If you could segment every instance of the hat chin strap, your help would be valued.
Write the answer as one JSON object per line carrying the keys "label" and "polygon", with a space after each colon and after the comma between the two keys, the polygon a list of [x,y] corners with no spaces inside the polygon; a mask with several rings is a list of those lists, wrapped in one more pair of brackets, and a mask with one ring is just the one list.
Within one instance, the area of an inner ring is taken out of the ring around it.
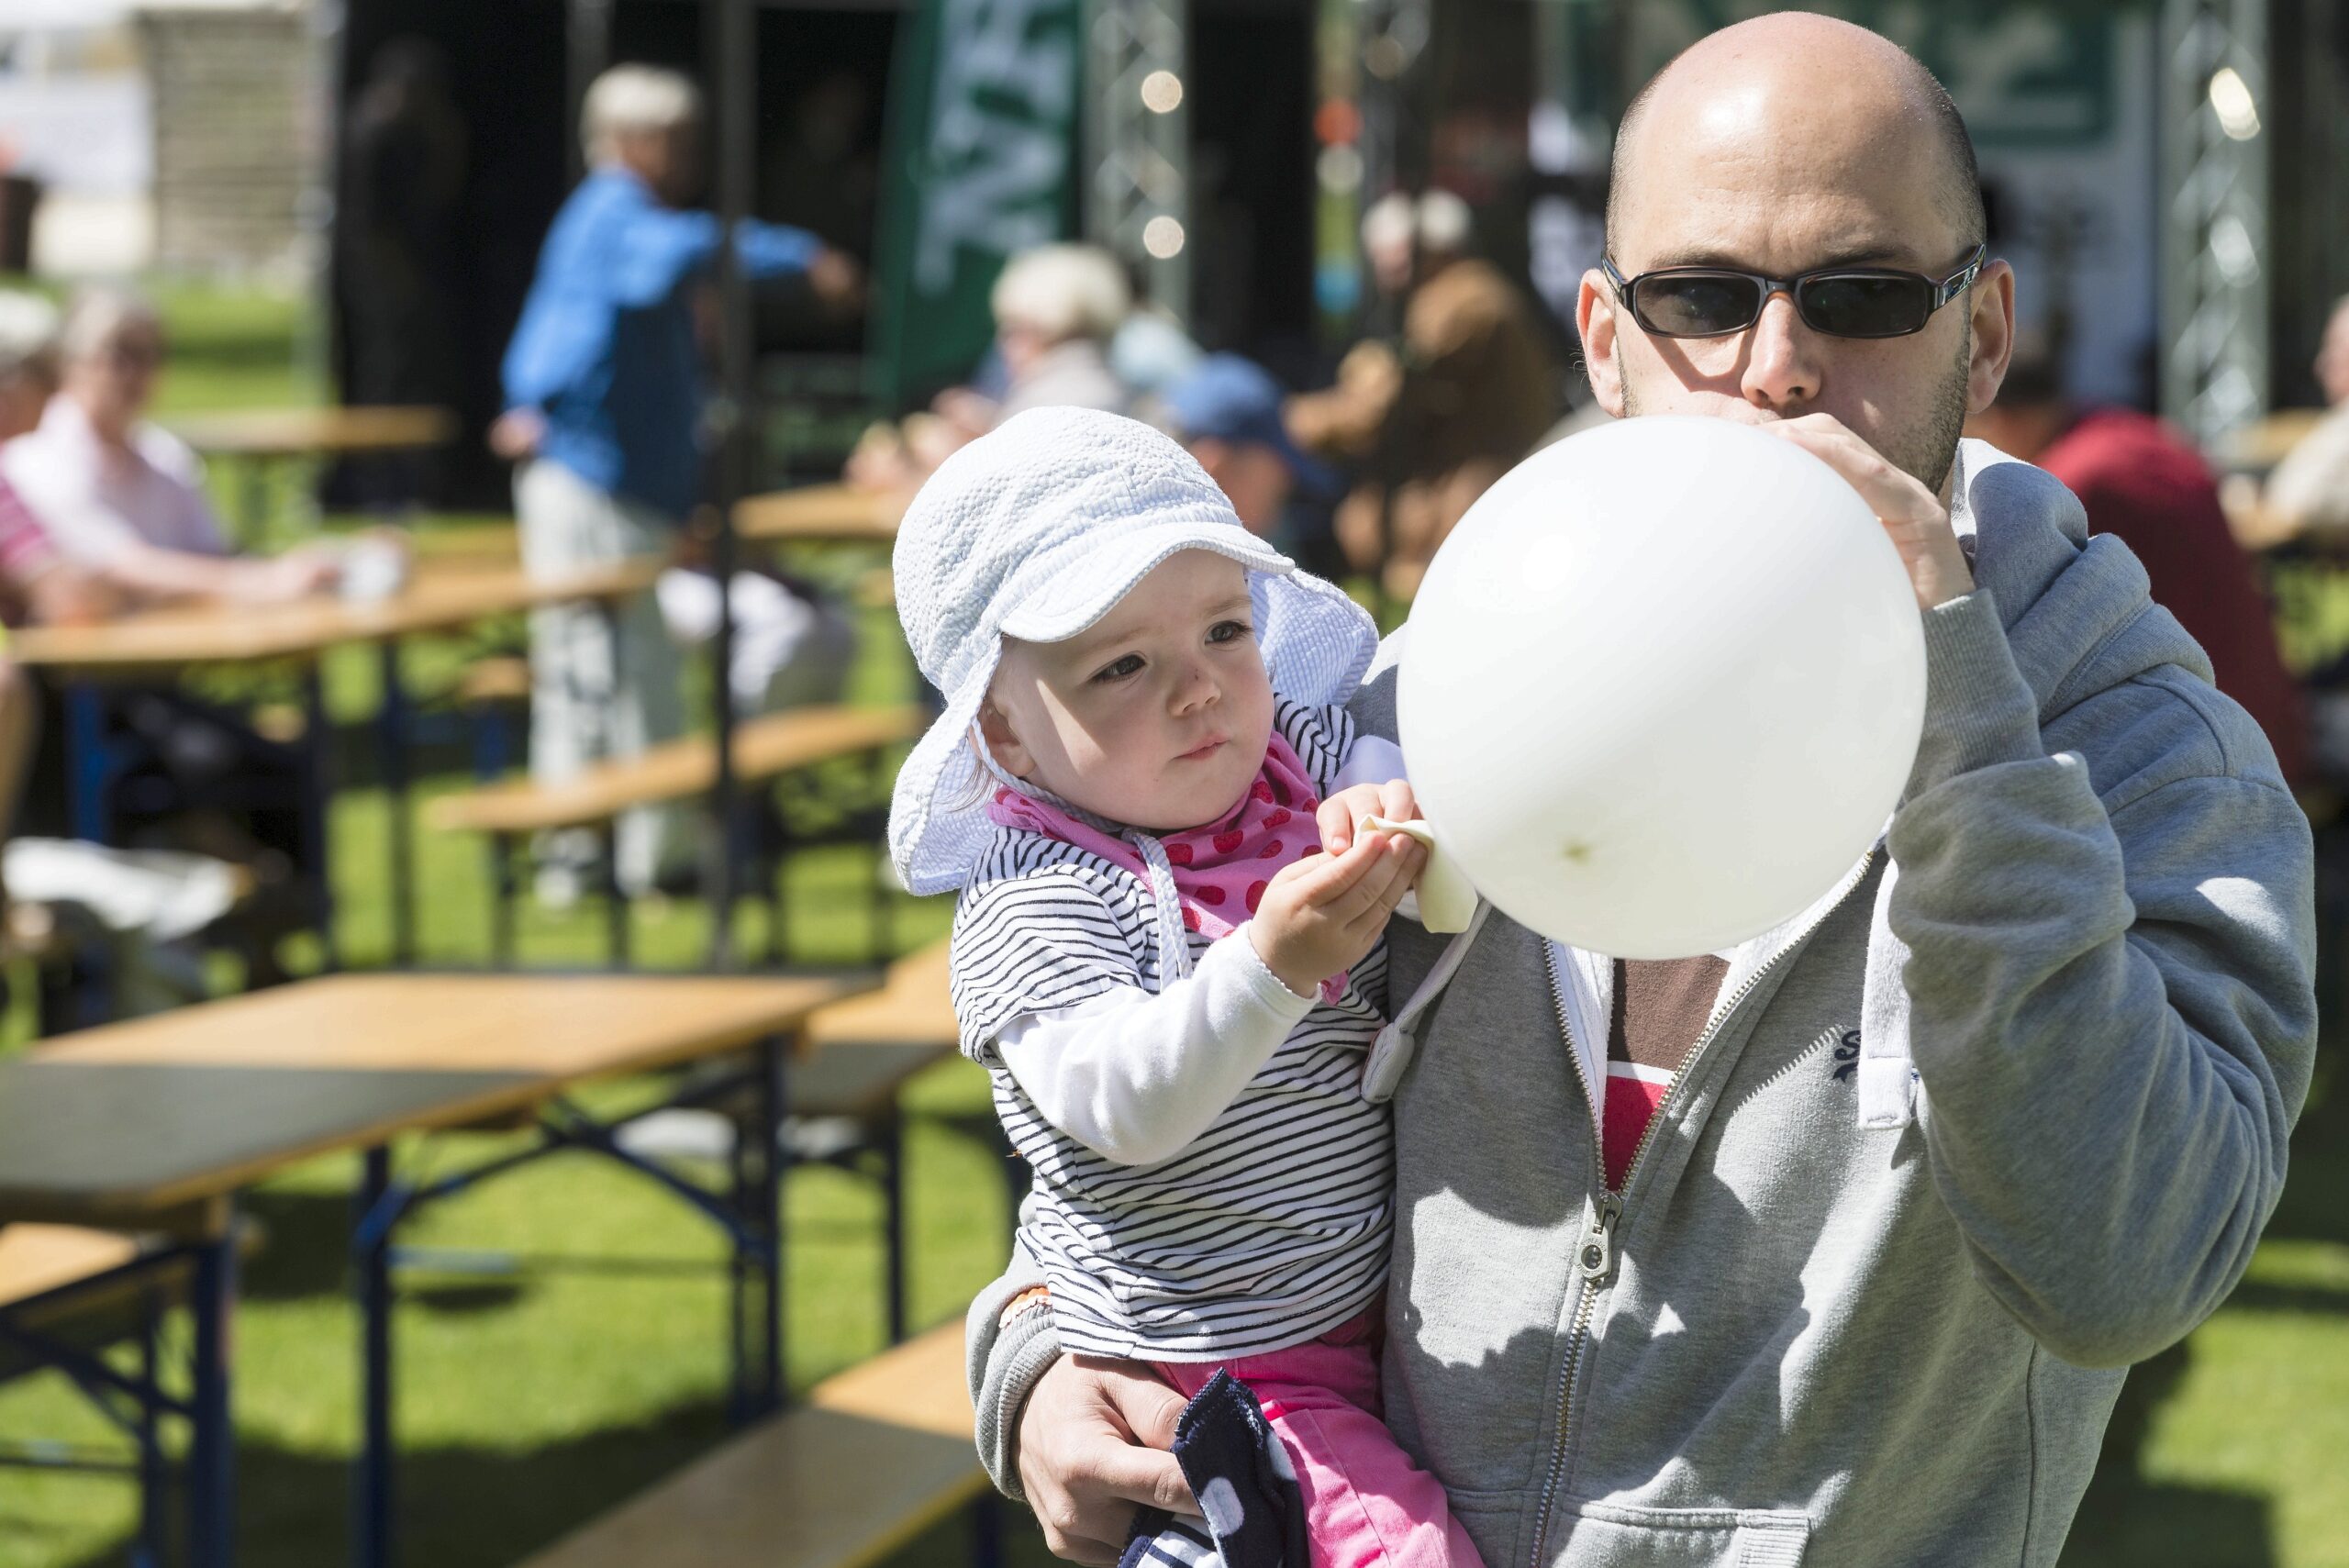
{"label": "hat chin strap", "polygon": [[1180,916],[1179,893],[1170,862],[1158,838],[1145,830],[1109,821],[1010,773],[995,759],[975,717],[968,728],[982,769],[1011,791],[1053,806],[1115,836],[1123,837],[1137,847],[1145,865],[1145,887],[1152,901],[1165,980],[1184,978],[1191,970],[1187,938]]}
{"label": "hat chin strap", "polygon": [[970,722],[968,734],[982,769],[998,783],[1015,793],[1067,809],[1067,804],[1051,794],[1008,773],[993,756],[991,748],[985,739],[979,720],[975,716]]}

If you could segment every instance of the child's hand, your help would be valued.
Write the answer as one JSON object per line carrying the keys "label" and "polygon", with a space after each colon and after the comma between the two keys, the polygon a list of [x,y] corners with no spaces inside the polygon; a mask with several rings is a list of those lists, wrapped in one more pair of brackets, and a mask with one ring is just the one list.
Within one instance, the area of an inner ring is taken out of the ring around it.
{"label": "child's hand", "polygon": [[1311,994],[1324,980],[1359,962],[1369,951],[1424,863],[1425,851],[1415,840],[1401,834],[1375,834],[1337,856],[1318,853],[1295,862],[1274,876],[1247,929],[1257,953],[1276,976],[1299,995]]}
{"label": "child's hand", "polygon": [[1376,816],[1394,821],[1408,821],[1420,817],[1409,782],[1397,778],[1383,784],[1360,784],[1342,790],[1324,800],[1317,811],[1317,826],[1324,850],[1332,856],[1342,854],[1353,842],[1356,826],[1364,817]]}

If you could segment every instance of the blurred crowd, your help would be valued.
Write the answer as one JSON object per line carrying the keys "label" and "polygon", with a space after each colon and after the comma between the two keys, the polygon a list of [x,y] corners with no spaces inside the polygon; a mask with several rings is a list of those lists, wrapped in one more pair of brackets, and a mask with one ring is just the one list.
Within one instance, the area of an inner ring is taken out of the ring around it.
{"label": "blurred crowd", "polygon": [[[948,454],[1021,410],[1060,404],[1130,413],[1173,434],[1227,493],[1242,522],[1317,573],[1350,582],[1399,611],[1443,539],[1479,495],[1531,450],[1602,416],[1578,399],[1564,334],[1480,248],[1470,206],[1448,190],[1386,194],[1364,212],[1358,239],[1371,288],[1357,336],[1318,386],[1286,386],[1262,362],[1197,344],[1105,249],[1050,243],[1010,258],[992,287],[993,344],[965,379],[914,413],[871,426],[846,462],[847,484],[901,504]],[[714,637],[724,607],[735,624],[730,699],[742,715],[838,695],[855,651],[852,613],[822,590],[770,570],[741,571],[722,585],[700,562],[710,271],[728,238],[718,217],[689,204],[701,181],[702,105],[691,82],[673,72],[626,64],[591,84],[579,128],[587,171],[554,220],[504,362],[505,406],[489,440],[513,464],[520,558],[534,576],[655,554],[678,562],[654,592],[610,615],[582,606],[539,610],[531,619],[531,767],[547,783],[674,737],[684,728],[684,651]],[[308,546],[269,559],[242,554],[206,498],[195,454],[145,417],[169,346],[155,309],[133,293],[96,288],[60,310],[34,295],[0,295],[0,612],[11,625],[85,623],[171,602],[268,604],[335,588],[346,546]],[[2148,569],[2154,595],[2210,652],[2221,685],[2261,719],[2295,781],[2349,776],[2349,697],[2334,711],[2285,669],[2256,550],[2321,551],[2349,546],[2349,300],[2328,324],[2315,369],[2332,407],[2262,461],[2217,467],[2176,429],[2136,410],[2084,406],[2066,395],[2060,341],[2025,342],[1999,398],[1970,432],[2052,470],[2081,497],[2092,528],[2122,535]],[[356,330],[389,350],[421,307],[396,252],[463,150],[434,111],[440,64],[395,52],[362,97],[352,151],[385,170],[340,242],[367,248],[384,295]],[[749,222],[730,238],[741,272],[794,292],[805,309],[851,321],[863,306],[865,282],[854,260],[802,228]],[[183,693],[157,686],[125,702],[167,755],[199,752],[265,774],[283,761]],[[678,813],[645,809],[621,824],[613,872],[629,895],[689,877],[693,845]],[[14,668],[0,667],[0,806],[22,793],[40,697]],[[540,895],[567,903],[598,873],[596,840],[540,843]]]}
{"label": "blurred crowd", "polygon": [[1460,197],[1438,189],[1417,197],[1391,193],[1365,213],[1361,238],[1376,295],[1364,336],[1342,357],[1330,387],[1292,395],[1262,366],[1231,352],[1205,353],[1171,317],[1133,299],[1120,263],[1106,250],[1080,244],[1046,245],[1010,259],[992,291],[995,344],[968,384],[941,392],[927,411],[870,428],[844,474],[851,484],[907,497],[950,451],[1029,407],[1064,405],[1124,412],[1153,422],[1186,444],[1232,499],[1243,523],[1329,576],[1369,576],[1392,600],[1408,599],[1434,550],[1478,494],[1544,439],[1559,417],[1561,376],[1535,307],[1500,271],[1475,254],[1471,213]]}

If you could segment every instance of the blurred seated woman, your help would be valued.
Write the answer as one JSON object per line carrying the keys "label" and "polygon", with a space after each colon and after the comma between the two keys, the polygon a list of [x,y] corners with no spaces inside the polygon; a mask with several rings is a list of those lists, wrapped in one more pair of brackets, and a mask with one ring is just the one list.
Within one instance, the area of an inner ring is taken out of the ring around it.
{"label": "blurred seated woman", "polygon": [[[154,308],[135,295],[115,289],[94,289],[77,296],[65,317],[60,337],[61,375],[35,428],[0,448],[0,473],[40,520],[61,557],[137,600],[217,599],[252,604],[293,599],[332,584],[339,572],[337,552],[315,546],[267,560],[236,557],[201,489],[202,465],[186,444],[143,419],[165,354],[165,339]],[[43,361],[33,360],[24,367],[38,374]]]}

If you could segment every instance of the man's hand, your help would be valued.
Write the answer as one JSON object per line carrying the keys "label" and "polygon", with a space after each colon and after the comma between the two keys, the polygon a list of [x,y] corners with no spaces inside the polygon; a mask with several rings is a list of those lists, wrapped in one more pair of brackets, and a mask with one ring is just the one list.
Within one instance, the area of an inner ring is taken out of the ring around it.
{"label": "man's hand", "polygon": [[518,406],[504,412],[490,427],[487,439],[489,447],[495,455],[510,462],[520,462],[534,455],[544,437],[546,427],[544,416],[535,407]]}
{"label": "man's hand", "polygon": [[1115,1563],[1140,1506],[1148,1506],[1196,1517],[1199,1509],[1170,1450],[1185,1401],[1179,1393],[1137,1363],[1080,1355],[1063,1355],[1038,1380],[1020,1416],[1018,1435],[1019,1480],[1055,1556],[1095,1566]]}
{"label": "man's hand", "polygon": [[1943,504],[1920,481],[1891,463],[1831,415],[1815,414],[1759,428],[1818,456],[1852,485],[1874,510],[1907,568],[1920,610],[1928,610],[1974,591],[1975,583]]}
{"label": "man's hand", "polygon": [[1246,929],[1262,961],[1290,990],[1300,995],[1311,995],[1323,980],[1361,962],[1376,940],[1425,862],[1425,849],[1408,835],[1376,834],[1359,841],[1340,857],[1319,852],[1291,863],[1274,875]]}
{"label": "man's hand", "polygon": [[807,267],[807,279],[813,293],[824,303],[837,309],[850,309],[861,303],[863,296],[863,272],[855,259],[846,253],[828,247],[818,251]]}
{"label": "man's hand", "polygon": [[1317,811],[1317,824],[1324,851],[1333,856],[1342,854],[1353,842],[1356,826],[1364,817],[1375,816],[1392,821],[1408,821],[1421,816],[1408,781],[1397,779],[1380,784],[1358,784],[1325,798]]}

